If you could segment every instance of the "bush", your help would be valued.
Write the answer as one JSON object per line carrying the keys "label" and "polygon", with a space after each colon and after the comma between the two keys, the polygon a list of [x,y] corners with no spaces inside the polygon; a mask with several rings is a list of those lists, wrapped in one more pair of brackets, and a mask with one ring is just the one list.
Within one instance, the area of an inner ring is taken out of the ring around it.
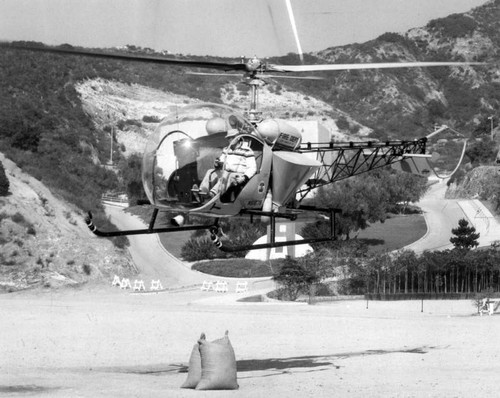
{"label": "bush", "polygon": [[477,26],[477,22],[472,18],[468,16],[461,14],[453,14],[441,19],[433,20],[429,22],[428,27],[434,30],[438,30],[442,32],[443,36],[448,36],[452,38],[464,37],[473,33]]}
{"label": "bush", "polygon": [[154,116],[144,115],[142,119],[143,122],[148,123],[158,123],[160,122],[160,118],[156,116]]}
{"label": "bush", "polygon": [[315,296],[319,297],[330,296],[334,296],[336,295],[335,291],[333,287],[326,283],[320,283],[316,285],[315,294]]}
{"label": "bush", "polygon": [[337,126],[340,130],[348,130],[350,126],[350,124],[346,117],[344,116],[340,116],[335,122]]}
{"label": "bush", "polygon": [[[236,218],[232,219],[222,220],[220,224],[222,230],[226,238],[221,239],[224,246],[241,247],[252,245],[255,241],[266,233],[266,225],[260,222],[248,223]],[[206,237],[205,231],[198,231],[193,233],[191,239],[185,243],[181,250],[181,257],[187,261],[194,261],[218,258],[237,257],[244,257],[248,251],[239,251],[231,254],[227,254],[216,248],[211,239]],[[203,237],[199,236],[204,233]]]}
{"label": "bush", "polygon": [[17,223],[18,224],[23,225],[26,223],[26,219],[25,218],[21,213],[17,212],[14,214],[13,214],[11,218],[13,222]]}
{"label": "bush", "polygon": [[317,277],[307,269],[301,266],[297,260],[287,257],[285,264],[280,269],[273,277],[273,280],[280,285],[280,296],[294,302],[301,293],[308,293],[311,286],[317,281]]}
{"label": "bush", "polygon": [[257,260],[252,260],[241,258],[233,258],[231,259],[217,259],[210,261],[205,261],[193,264],[191,269],[207,274],[225,277],[244,278],[250,278],[272,276],[274,269],[278,269],[281,260],[272,260],[268,262]]}
{"label": "bush", "polygon": [[9,193],[10,184],[8,179],[2,162],[0,162],[0,196],[5,196]]}
{"label": "bush", "polygon": [[472,305],[476,308],[478,313],[479,313],[483,303],[483,299],[490,298],[491,298],[494,293],[494,289],[490,288],[489,288],[481,292],[479,292],[475,294],[471,301],[472,301]]}
{"label": "bush", "polygon": [[224,254],[213,244],[210,238],[204,237],[191,237],[182,248],[181,253],[181,257],[186,261],[194,261],[208,259],[213,259],[219,257],[223,257]]}
{"label": "bush", "polygon": [[30,225],[29,227],[28,225],[27,231],[26,231],[28,235],[36,236],[36,231],[32,225]]}
{"label": "bush", "polygon": [[87,276],[91,275],[92,270],[91,266],[87,264],[83,264],[82,269],[82,270]]}

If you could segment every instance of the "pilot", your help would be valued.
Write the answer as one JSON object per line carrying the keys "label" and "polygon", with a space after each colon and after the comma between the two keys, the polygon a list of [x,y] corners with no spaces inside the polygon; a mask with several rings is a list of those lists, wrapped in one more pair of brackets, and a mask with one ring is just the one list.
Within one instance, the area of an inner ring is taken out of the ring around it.
{"label": "pilot", "polygon": [[222,180],[225,184],[226,188],[225,197],[229,198],[238,194],[251,177],[255,175],[257,170],[254,152],[250,147],[250,142],[248,138],[242,138],[231,145],[232,140],[240,133],[237,129],[229,129],[225,137],[229,142],[227,147],[223,149],[221,156],[215,160],[213,169],[208,170],[203,180],[200,185],[200,193],[209,196],[210,198],[214,196],[219,192]]}
{"label": "pilot", "polygon": [[[222,180],[226,180],[226,192],[220,194],[227,200],[234,200],[245,184],[256,174],[257,170],[255,155],[250,146],[250,139],[242,137],[225,149],[219,159],[224,165],[223,176]],[[237,130],[233,129],[228,131],[226,138],[231,140],[238,134]],[[213,193],[216,193],[217,191],[212,188]]]}

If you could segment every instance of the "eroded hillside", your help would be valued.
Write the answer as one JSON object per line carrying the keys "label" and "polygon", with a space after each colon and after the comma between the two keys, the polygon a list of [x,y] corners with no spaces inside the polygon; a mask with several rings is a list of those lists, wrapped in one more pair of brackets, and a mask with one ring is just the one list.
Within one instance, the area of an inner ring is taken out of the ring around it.
{"label": "eroded hillside", "polygon": [[[132,153],[141,154],[150,135],[172,106],[183,106],[189,104],[200,103],[198,99],[172,93],[137,84],[125,84],[120,82],[98,78],[79,82],[75,87],[80,96],[83,109],[92,119],[98,131],[109,131],[113,127],[116,141],[121,145],[122,154],[126,156]],[[323,101],[282,87],[272,83],[262,89],[259,93],[259,100],[260,108],[267,117],[282,118],[297,121],[317,121],[327,128],[334,140],[358,140],[372,131],[361,125],[344,113],[334,108]],[[239,109],[244,113],[249,101],[248,93],[240,91],[236,84],[227,84],[220,88],[221,102]],[[351,128],[342,130],[337,125],[338,118],[342,118]]]}
{"label": "eroded hillside", "polygon": [[10,195],[0,198],[0,290],[13,291],[37,286],[50,287],[79,284],[94,280],[101,280],[114,274],[131,274],[135,272],[127,251],[118,249],[108,239],[99,239],[92,235],[85,224],[83,212],[57,198],[39,181],[23,172],[0,152],[0,160],[4,165],[10,185]]}

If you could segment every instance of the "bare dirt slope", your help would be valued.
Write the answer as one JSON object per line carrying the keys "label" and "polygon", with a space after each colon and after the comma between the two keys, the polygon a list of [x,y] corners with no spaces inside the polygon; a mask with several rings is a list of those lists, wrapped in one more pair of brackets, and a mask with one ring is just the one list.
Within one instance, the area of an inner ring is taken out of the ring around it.
{"label": "bare dirt slope", "polygon": [[130,274],[135,271],[127,251],[117,249],[108,239],[96,239],[87,228],[81,211],[53,195],[43,183],[23,172],[15,164],[0,153],[0,160],[4,165],[10,184],[10,195],[0,198],[0,288],[14,290],[41,285],[46,287],[80,283],[93,280],[99,280],[117,272]]}

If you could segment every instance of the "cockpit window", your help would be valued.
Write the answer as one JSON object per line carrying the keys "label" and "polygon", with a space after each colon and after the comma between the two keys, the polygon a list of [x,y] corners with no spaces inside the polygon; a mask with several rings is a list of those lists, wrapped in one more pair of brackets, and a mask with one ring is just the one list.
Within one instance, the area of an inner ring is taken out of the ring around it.
{"label": "cockpit window", "polygon": [[204,104],[176,108],[160,124],[148,142],[143,159],[143,181],[146,194],[152,203],[158,205],[168,205],[177,202],[189,205],[193,199],[192,190],[195,185],[199,186],[207,170],[214,167],[215,160],[220,157],[227,144],[226,136],[231,129],[241,132],[255,133],[255,129],[251,123],[232,109],[221,105]]}

